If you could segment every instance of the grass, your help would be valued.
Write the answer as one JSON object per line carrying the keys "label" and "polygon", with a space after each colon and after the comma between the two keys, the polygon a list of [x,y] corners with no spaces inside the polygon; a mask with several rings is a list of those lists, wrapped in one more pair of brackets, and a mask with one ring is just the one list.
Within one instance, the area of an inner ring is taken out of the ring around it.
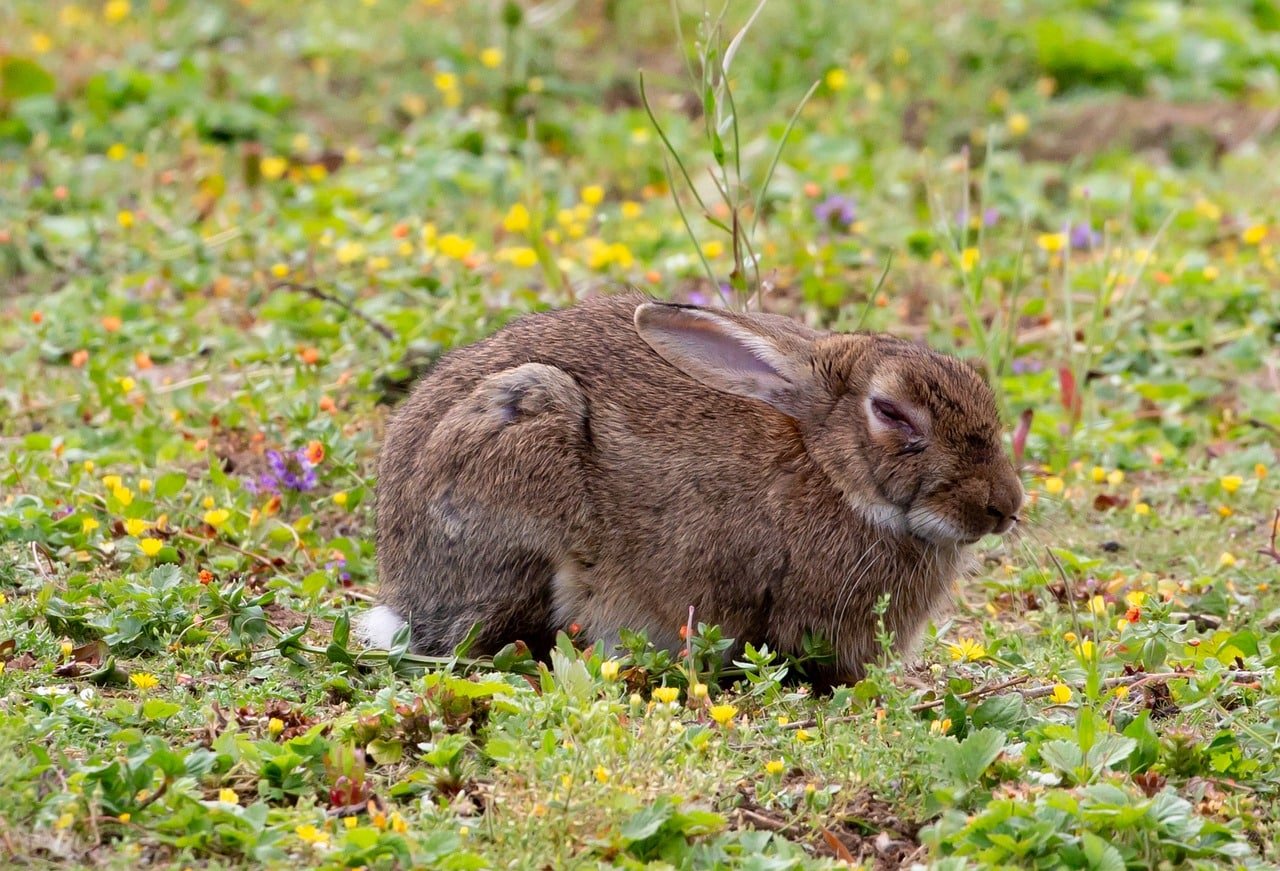
{"label": "grass", "polygon": [[[735,53],[730,78],[735,145],[719,163],[685,75],[701,19],[687,8],[680,27],[637,0],[601,4],[414,2],[16,2],[0,10],[0,757],[0,854],[8,865],[215,867],[821,867],[835,864],[1105,868],[1274,866],[1280,859],[1280,602],[1274,534],[1280,399],[1280,199],[1272,173],[1280,151],[1263,122],[1280,97],[1275,58],[1280,12],[1274,3],[1088,5],[1028,1],[1000,16],[983,3],[769,3]],[[692,667],[642,648],[619,662],[563,644],[545,667],[517,655],[439,663],[359,651],[345,632],[373,593],[372,472],[387,410],[436,354],[488,334],[514,315],[629,283],[674,299],[746,298],[758,265],[765,307],[826,325],[891,330],[982,361],[996,382],[1023,460],[1031,503],[1024,535],[981,545],[982,566],[910,661],[885,660],[861,683],[818,697],[765,651],[715,681],[716,630],[694,628]],[[1228,149],[1185,106],[1209,104],[1264,135]],[[671,199],[668,151],[640,100],[639,69],[650,109],[711,214],[703,215],[682,176]],[[1154,94],[1099,140],[1080,133],[1118,99]],[[740,214],[752,227],[756,265],[717,228]],[[757,4],[732,3],[724,33],[736,33]],[[1050,146],[1072,152],[1065,163],[1028,158]]]}

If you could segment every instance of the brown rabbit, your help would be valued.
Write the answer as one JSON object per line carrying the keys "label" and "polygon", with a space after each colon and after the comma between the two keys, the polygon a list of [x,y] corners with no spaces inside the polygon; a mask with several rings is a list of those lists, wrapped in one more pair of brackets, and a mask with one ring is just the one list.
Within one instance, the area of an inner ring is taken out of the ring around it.
{"label": "brown rabbit", "polygon": [[891,596],[885,622],[900,649],[913,644],[963,568],[965,546],[1013,527],[1023,500],[1023,487],[1003,449],[997,408],[990,388],[968,365],[920,346],[883,335],[818,332],[784,318],[661,303],[630,293],[588,300],[570,309],[521,318],[489,338],[447,355],[413,392],[389,427],[378,473],[378,532],[381,602],[361,623],[366,641],[384,647],[406,621],[415,651],[447,653],[477,621],[483,626],[475,651],[490,652],[515,639],[545,650],[558,630],[577,623],[589,638],[616,642],[620,628],[646,630],[651,641],[675,650],[691,604],[699,621],[720,625],[726,636],[797,654],[808,630],[834,643],[838,662],[823,679],[856,680],[877,649],[873,608],[879,596]]}

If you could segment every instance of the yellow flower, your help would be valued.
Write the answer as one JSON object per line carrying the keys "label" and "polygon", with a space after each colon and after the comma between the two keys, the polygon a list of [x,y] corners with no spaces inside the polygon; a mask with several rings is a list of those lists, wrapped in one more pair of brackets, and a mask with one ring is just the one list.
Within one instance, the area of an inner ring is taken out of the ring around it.
{"label": "yellow flower", "polygon": [[60,651],[63,657],[69,657],[73,653],[74,647],[70,641],[65,640],[60,643]]}
{"label": "yellow flower", "polygon": [[1220,504],[1217,509],[1217,513],[1222,517],[1227,518],[1231,517],[1234,513],[1233,509],[1225,504]]}
{"label": "yellow flower", "polygon": [[783,760],[771,760],[765,763],[765,770],[767,774],[774,776],[780,775],[785,770],[785,766]]}
{"label": "yellow flower", "polygon": [[1037,245],[1042,250],[1049,253],[1055,253],[1061,251],[1065,246],[1067,242],[1066,234],[1062,233],[1049,233],[1045,234],[1040,234],[1037,238]]}
{"label": "yellow flower", "polygon": [[620,212],[623,218],[634,219],[638,217],[642,214],[643,208],[640,203],[629,200],[621,203]]}
{"label": "yellow flower", "polygon": [[833,91],[838,91],[843,89],[847,86],[848,80],[847,74],[843,69],[837,68],[833,68],[826,73],[825,78],[825,82],[828,88]]}
{"label": "yellow flower", "polygon": [[443,93],[456,91],[458,87],[458,80],[456,75],[450,72],[437,72],[433,79],[436,89]]}
{"label": "yellow flower", "polygon": [[1202,270],[1202,275],[1205,280],[1210,281],[1215,281],[1220,275],[1219,269],[1215,266],[1211,265],[1207,265]]}
{"label": "yellow flower", "polygon": [[1262,479],[1266,477],[1268,473],[1267,467],[1261,463],[1257,463],[1254,467],[1254,473],[1257,478]]}
{"label": "yellow flower", "polygon": [[239,800],[238,794],[233,790],[228,788],[224,788],[219,791],[218,801],[229,804],[238,804]]}
{"label": "yellow flower", "polygon": [[1096,483],[1101,483],[1105,481],[1107,476],[1107,473],[1105,469],[1099,466],[1096,466],[1091,469],[1090,476],[1091,480]]}
{"label": "yellow flower", "polygon": [[141,539],[138,543],[140,549],[147,557],[153,557],[157,555],[163,547],[163,541],[152,537],[147,537]]}
{"label": "yellow flower", "polygon": [[1127,606],[1131,608],[1141,608],[1146,601],[1147,595],[1146,591],[1136,590],[1130,592],[1125,595],[1124,600]]}
{"label": "yellow flower", "polygon": [[51,38],[47,34],[41,33],[35,33],[30,38],[30,44],[33,52],[37,54],[45,54],[51,50],[53,43]]}
{"label": "yellow flower", "polygon": [[212,509],[216,503],[212,496],[207,496],[202,499],[202,506],[206,509]]}
{"label": "yellow flower", "polygon": [[736,706],[728,704],[713,705],[709,710],[709,714],[714,721],[721,726],[725,726],[732,722],[739,710]]}
{"label": "yellow flower", "polygon": [[612,658],[601,663],[600,671],[603,678],[607,681],[614,681],[618,678],[620,670],[620,663]]}
{"label": "yellow flower", "polygon": [[1090,600],[1090,611],[1095,616],[1102,616],[1107,613],[1108,607],[1102,595],[1094,595]]}
{"label": "yellow flower", "polygon": [[365,253],[365,248],[361,243],[352,241],[350,242],[345,242],[336,249],[335,256],[339,264],[346,265],[351,263],[364,257]]}
{"label": "yellow flower", "polygon": [[1264,224],[1255,224],[1245,229],[1241,234],[1241,238],[1246,244],[1253,245],[1257,245],[1267,238],[1268,232],[1268,227]]}
{"label": "yellow flower", "polygon": [[268,180],[275,180],[280,178],[284,175],[288,168],[288,162],[286,158],[279,156],[265,156],[259,162],[259,167],[262,177]]}
{"label": "yellow flower", "polygon": [[581,189],[580,196],[582,202],[589,206],[594,206],[598,205],[603,201],[605,193],[603,187],[596,185],[589,185]]}
{"label": "yellow flower", "polygon": [[1044,487],[1045,491],[1052,495],[1057,495],[1063,492],[1065,484],[1062,478],[1057,476],[1050,476],[1044,480]]}
{"label": "yellow flower", "polygon": [[133,493],[129,488],[121,486],[113,488],[112,493],[113,498],[123,506],[128,507],[131,503],[133,499]]}
{"label": "yellow flower", "polygon": [[500,66],[504,57],[503,51],[499,48],[495,47],[487,47],[480,52],[479,59],[482,65],[490,69],[494,69]]}
{"label": "yellow flower", "polygon": [[497,253],[498,258],[506,260],[519,268],[531,268],[537,265],[538,257],[535,249],[527,246],[519,246],[503,249]]}
{"label": "yellow flower", "polygon": [[122,812],[117,818],[119,822],[127,824],[131,819],[131,814],[127,812]]}
{"label": "yellow flower", "polygon": [[1199,198],[1194,205],[1194,209],[1198,215],[1210,221],[1219,221],[1222,215],[1222,211],[1220,207],[1208,199]]}
{"label": "yellow flower", "polygon": [[390,259],[384,256],[376,256],[369,259],[367,265],[368,269],[374,273],[384,271],[390,267]]}
{"label": "yellow flower", "polygon": [[1114,695],[1118,698],[1122,699],[1127,698],[1130,692],[1130,687],[1126,685],[1119,685],[1114,688]]}
{"label": "yellow flower", "polygon": [[947,645],[953,661],[977,661],[986,657],[987,653],[984,646],[972,638],[962,638],[956,643]]}
{"label": "yellow flower", "polygon": [[946,735],[951,729],[953,724],[951,718],[944,718],[942,719],[933,721],[930,725],[930,730],[932,733]]}
{"label": "yellow flower", "polygon": [[1113,486],[1118,486],[1124,482],[1125,474],[1121,469],[1116,469],[1107,474],[1106,481]]}
{"label": "yellow flower", "polygon": [[610,778],[610,773],[608,769],[601,765],[598,765],[593,772],[595,779],[602,784],[608,782]]}
{"label": "yellow flower", "polygon": [[673,703],[677,701],[679,697],[679,689],[675,687],[662,686],[654,689],[652,694],[654,699],[662,703]]}
{"label": "yellow flower", "polygon": [[1054,685],[1050,698],[1052,699],[1055,704],[1065,704],[1070,701],[1073,695],[1071,688],[1064,684],[1059,683]]}
{"label": "yellow flower", "polygon": [[349,496],[346,491],[340,491],[332,495],[332,500],[337,506],[344,507],[348,504]]}
{"label": "yellow flower", "polygon": [[1230,475],[1219,478],[1219,486],[1227,493],[1235,493],[1243,483],[1243,477],[1236,475]]}
{"label": "yellow flower", "polygon": [[273,277],[278,278],[283,278],[287,277],[289,273],[289,269],[288,265],[282,262],[277,262],[270,267],[270,271]]}
{"label": "yellow flower", "polygon": [[542,77],[534,76],[535,77],[530,77],[527,83],[527,88],[530,93],[541,93],[545,88],[545,82]]}
{"label": "yellow flower", "polygon": [[967,247],[960,253],[960,265],[962,272],[966,273],[971,272],[979,261],[981,254],[978,248],[972,247]]}
{"label": "yellow flower", "polygon": [[135,380],[131,377],[126,376],[119,379],[118,383],[122,391],[123,392],[127,393],[132,391],[136,385]]}
{"label": "yellow flower", "polygon": [[1230,552],[1224,552],[1220,555],[1219,562],[1219,566],[1227,568],[1237,565],[1237,558]]}
{"label": "yellow flower", "polygon": [[97,529],[100,525],[99,521],[91,517],[87,517],[82,520],[82,533],[87,534]]}
{"label": "yellow flower", "polygon": [[503,227],[507,232],[516,233],[528,231],[531,221],[530,214],[526,206],[521,203],[516,203],[510,207],[503,220]]}
{"label": "yellow flower", "polygon": [[102,477],[102,482],[105,488],[109,490],[115,490],[123,485],[123,481],[121,477],[117,475],[107,475]]}
{"label": "yellow flower", "polygon": [[723,255],[724,251],[724,244],[717,240],[713,240],[706,243],[703,247],[704,255],[709,259],[716,259]]}
{"label": "yellow flower", "polygon": [[117,213],[117,221],[120,227],[126,229],[131,228],[135,222],[135,216],[130,210],[122,210]]}
{"label": "yellow flower", "polygon": [[285,727],[283,721],[275,717],[271,717],[268,722],[268,733],[273,736],[276,736],[282,733]]}
{"label": "yellow flower", "polygon": [[141,492],[148,493],[151,491],[153,484],[150,478],[141,478],[138,482],[138,487]]}
{"label": "yellow flower", "polygon": [[115,143],[107,149],[106,154],[109,160],[116,161],[122,161],[127,155],[127,151],[126,146],[121,143]]}
{"label": "yellow flower", "polygon": [[296,826],[295,831],[300,840],[306,843],[316,845],[324,845],[329,841],[330,835],[310,824]]}
{"label": "yellow flower", "polygon": [[230,517],[230,511],[224,508],[210,510],[205,512],[202,518],[205,523],[216,528],[220,527],[227,522]]}
{"label": "yellow flower", "polygon": [[145,520],[138,518],[129,518],[124,521],[124,527],[127,534],[134,537],[138,536],[147,529],[148,524]]}
{"label": "yellow flower", "polygon": [[1006,124],[1008,130],[1011,135],[1015,137],[1020,137],[1024,135],[1028,132],[1030,125],[1028,117],[1022,113],[1013,113],[1008,118]]}
{"label": "yellow flower", "polygon": [[72,825],[74,821],[74,815],[70,812],[64,812],[55,821],[54,825],[56,829],[61,830],[65,829]]}
{"label": "yellow flower", "polygon": [[129,0],[108,0],[103,9],[103,15],[106,20],[113,23],[121,21],[129,15],[131,10],[131,5]]}
{"label": "yellow flower", "polygon": [[154,674],[139,672],[130,675],[130,681],[137,689],[145,691],[158,686],[159,680]]}
{"label": "yellow flower", "polygon": [[421,237],[424,245],[433,245],[437,238],[438,231],[434,223],[426,223],[421,230]]}
{"label": "yellow flower", "polygon": [[451,233],[438,238],[438,248],[444,256],[457,260],[462,260],[471,254],[476,244],[472,240]]}
{"label": "yellow flower", "polygon": [[811,738],[811,736],[807,730],[803,729],[798,729],[795,733],[796,740],[802,743],[808,742]]}
{"label": "yellow flower", "polygon": [[1090,639],[1083,639],[1076,647],[1076,652],[1082,660],[1092,660],[1095,652],[1095,645]]}
{"label": "yellow flower", "polygon": [[1134,514],[1140,516],[1147,516],[1152,512],[1149,504],[1145,502],[1138,502],[1134,507]]}
{"label": "yellow flower", "polygon": [[707,698],[709,690],[707,684],[698,682],[689,687],[689,691],[690,697],[696,699],[703,699]]}
{"label": "yellow flower", "polygon": [[1063,639],[1069,644],[1073,644],[1077,641],[1077,637],[1075,633],[1070,631],[1063,634]]}

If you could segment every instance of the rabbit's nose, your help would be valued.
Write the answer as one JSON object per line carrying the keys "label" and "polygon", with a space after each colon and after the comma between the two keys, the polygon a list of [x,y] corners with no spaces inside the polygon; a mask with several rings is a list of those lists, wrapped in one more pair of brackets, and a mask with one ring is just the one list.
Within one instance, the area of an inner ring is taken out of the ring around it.
{"label": "rabbit's nose", "polygon": [[987,515],[992,518],[993,522],[992,532],[995,534],[1003,534],[1009,530],[1018,519],[1014,514],[1005,514],[1001,509],[994,505],[989,505],[986,510]]}

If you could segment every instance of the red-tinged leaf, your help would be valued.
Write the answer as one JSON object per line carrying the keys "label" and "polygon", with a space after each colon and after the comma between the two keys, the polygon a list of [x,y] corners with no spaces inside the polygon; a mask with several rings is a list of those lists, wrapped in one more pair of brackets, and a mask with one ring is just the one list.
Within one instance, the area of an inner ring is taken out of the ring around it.
{"label": "red-tinged leaf", "polygon": [[1078,422],[1081,413],[1082,403],[1075,377],[1069,367],[1063,366],[1059,369],[1060,400],[1063,407],[1068,413],[1073,425]]}
{"label": "red-tinged leaf", "polygon": [[73,649],[71,653],[71,659],[75,662],[96,666],[100,665],[104,660],[109,652],[109,646],[102,640],[94,640]]}
{"label": "red-tinged leaf", "polygon": [[22,671],[29,670],[35,666],[36,661],[33,655],[29,652],[25,652],[5,662],[5,669],[9,671]]}
{"label": "red-tinged leaf", "polygon": [[1095,497],[1093,505],[1095,510],[1100,511],[1106,511],[1115,508],[1122,508],[1126,506],[1129,501],[1127,497],[1104,493],[1100,493]]}
{"label": "red-tinged leaf", "polygon": [[1020,414],[1019,422],[1014,432],[1012,440],[1013,458],[1016,465],[1021,465],[1025,452],[1026,442],[1029,435],[1034,414],[1033,409],[1027,408]]}
{"label": "red-tinged leaf", "polygon": [[824,827],[821,831],[824,841],[831,850],[837,859],[855,865],[857,864],[857,860],[841,840],[828,829]]}
{"label": "red-tinged leaf", "polygon": [[16,639],[8,639],[0,643],[0,661],[6,661],[13,656],[16,649]]}

